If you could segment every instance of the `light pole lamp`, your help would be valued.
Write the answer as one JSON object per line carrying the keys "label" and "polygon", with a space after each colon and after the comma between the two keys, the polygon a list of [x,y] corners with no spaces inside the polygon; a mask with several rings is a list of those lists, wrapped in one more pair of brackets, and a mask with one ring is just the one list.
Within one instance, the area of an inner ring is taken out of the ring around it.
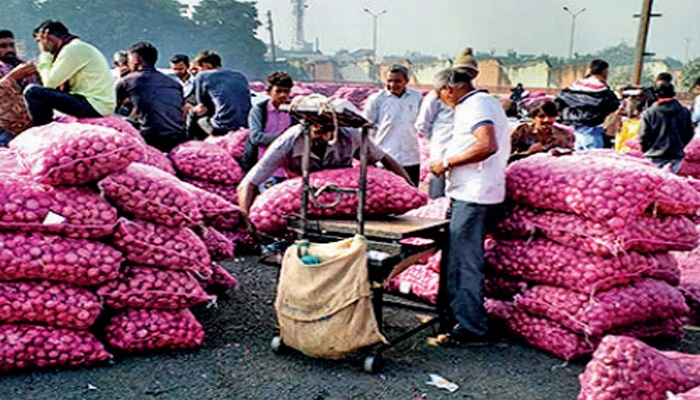
{"label": "light pole lamp", "polygon": [[378,13],[373,12],[373,11],[364,6],[363,11],[367,13],[373,17],[373,58],[376,63],[377,57],[377,39],[378,19],[379,17],[387,13],[387,10],[383,10]]}
{"label": "light pole lamp", "polygon": [[573,58],[574,41],[575,33],[576,18],[584,12],[586,11],[586,7],[581,8],[578,12],[574,12],[567,6],[562,6],[563,10],[567,12],[572,18],[569,49],[569,54],[568,58],[571,59]]}

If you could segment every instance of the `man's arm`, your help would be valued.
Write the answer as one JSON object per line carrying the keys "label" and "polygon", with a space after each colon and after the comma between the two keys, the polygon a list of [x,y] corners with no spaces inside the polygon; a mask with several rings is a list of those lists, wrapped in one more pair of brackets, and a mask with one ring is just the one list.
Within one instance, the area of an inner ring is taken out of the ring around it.
{"label": "man's arm", "polygon": [[258,194],[258,190],[257,186],[252,184],[248,179],[244,179],[239,185],[237,189],[237,193],[238,201],[239,206],[241,215],[248,229],[251,230],[253,229],[249,216],[250,208]]}
{"label": "man's arm", "polygon": [[639,134],[642,152],[646,153],[650,148],[651,145],[656,139],[653,134],[648,117],[647,112],[645,112],[641,120],[639,130]]}
{"label": "man's arm", "polygon": [[117,101],[116,110],[118,110],[129,98],[127,89],[127,85],[124,79],[122,77],[117,83],[115,88],[116,92]]}
{"label": "man's arm", "polygon": [[415,186],[414,185],[405,169],[389,155],[385,154],[380,161],[383,166],[388,170],[401,177],[407,181],[411,186]]}
{"label": "man's arm", "polygon": [[684,123],[683,127],[679,133],[684,146],[684,147],[688,145],[694,136],[694,129],[692,121],[692,117],[690,111],[684,109],[684,117],[686,122]]}
{"label": "man's arm", "polygon": [[415,126],[418,131],[423,133],[424,136],[429,139],[432,137],[432,130],[433,124],[438,114],[440,105],[437,103],[441,100],[436,101],[436,97],[431,95],[432,91],[427,94],[422,103]]}
{"label": "man's arm", "polygon": [[[475,140],[474,144],[469,147],[462,153],[446,158],[450,167],[457,167],[462,165],[480,162],[488,158],[499,150],[495,135],[494,125],[490,123],[479,126],[473,133]],[[436,160],[431,163],[431,172],[438,176],[442,175],[446,170],[443,164],[443,160]]]}
{"label": "man's arm", "polygon": [[378,94],[370,96],[363,112],[364,115],[367,120],[374,124],[378,122],[379,115],[378,114],[377,106]]}
{"label": "man's arm", "polygon": [[37,69],[41,77],[44,86],[50,88],[57,88],[66,82],[72,77],[88,63],[89,59],[86,55],[82,54],[73,47],[68,47],[61,50],[54,62],[53,57],[50,53],[44,52],[40,54]]}
{"label": "man's arm", "polygon": [[268,134],[264,133],[263,117],[263,113],[267,111],[266,108],[268,103],[265,101],[254,106],[249,113],[248,123],[250,130],[249,140],[252,145],[256,147],[269,147],[275,139],[280,136],[282,132],[275,134]]}

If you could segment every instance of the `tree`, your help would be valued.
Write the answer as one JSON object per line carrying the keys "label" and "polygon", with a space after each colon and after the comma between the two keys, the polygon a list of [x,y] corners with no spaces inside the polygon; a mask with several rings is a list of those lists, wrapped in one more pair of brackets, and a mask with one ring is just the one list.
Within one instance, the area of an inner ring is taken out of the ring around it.
{"label": "tree", "polygon": [[696,79],[700,78],[700,58],[698,58],[685,65],[682,71],[681,79],[684,89],[691,90],[693,86]]}
{"label": "tree", "polygon": [[204,0],[194,8],[192,17],[195,24],[199,28],[198,33],[206,40],[199,43],[206,44],[203,49],[212,49],[220,53],[225,65],[240,70],[253,78],[261,78],[266,72],[264,57],[266,49],[264,43],[255,37],[255,31],[261,24],[258,19],[258,11],[253,2],[241,2],[234,0]]}
{"label": "tree", "polygon": [[122,0],[118,3],[105,0],[48,0],[40,4],[40,13],[44,19],[55,19],[63,21],[72,32],[98,47],[108,56],[117,51],[122,50],[139,41],[149,41],[158,48],[160,55],[159,65],[167,65],[167,60],[173,53],[193,51],[188,46],[194,36],[194,24],[182,15],[183,5],[175,0]]}
{"label": "tree", "polygon": [[24,50],[24,54],[32,55],[36,52],[35,48],[34,41],[31,35],[32,30],[39,21],[38,7],[35,1],[23,0],[4,0],[2,7],[3,11],[0,15],[0,29],[8,29],[14,32],[16,42],[19,44],[20,50]]}

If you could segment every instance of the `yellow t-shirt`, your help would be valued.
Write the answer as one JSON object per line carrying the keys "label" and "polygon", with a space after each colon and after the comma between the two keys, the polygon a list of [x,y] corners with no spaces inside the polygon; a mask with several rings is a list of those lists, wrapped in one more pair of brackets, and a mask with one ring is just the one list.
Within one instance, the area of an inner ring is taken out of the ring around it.
{"label": "yellow t-shirt", "polygon": [[626,147],[625,142],[634,138],[638,135],[641,121],[641,119],[627,119],[622,125],[621,131],[616,134],[615,141],[615,151],[621,153],[626,153],[632,150],[627,145]]}

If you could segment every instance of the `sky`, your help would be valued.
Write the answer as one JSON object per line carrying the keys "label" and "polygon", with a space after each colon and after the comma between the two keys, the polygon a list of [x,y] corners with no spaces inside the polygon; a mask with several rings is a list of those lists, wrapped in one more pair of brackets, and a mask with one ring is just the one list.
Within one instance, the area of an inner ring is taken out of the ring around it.
{"label": "sky", "polygon": [[[632,15],[641,12],[643,0],[308,0],[305,28],[306,41],[313,43],[318,37],[322,53],[332,54],[341,49],[372,48],[372,17],[362,10],[367,7],[376,13],[388,11],[378,19],[378,54],[404,55],[413,52],[439,56],[454,56],[463,48],[469,46],[480,52],[494,52],[500,55],[512,49],[522,54],[550,54],[563,57],[568,54],[572,17],[563,10],[563,5],[574,11],[587,8],[576,20],[574,52],[592,53],[605,47],[616,45],[623,41],[631,45],[636,43],[639,20]],[[664,16],[652,19],[647,49],[662,58],[669,56],[685,62],[687,46],[690,59],[700,57],[700,0],[655,0],[653,10]],[[272,11],[277,45],[288,48],[292,41],[292,0],[257,0],[261,21],[265,21],[267,9]],[[267,43],[270,38],[264,26],[258,29],[258,36]],[[185,3],[192,3],[198,0],[180,0]]]}

